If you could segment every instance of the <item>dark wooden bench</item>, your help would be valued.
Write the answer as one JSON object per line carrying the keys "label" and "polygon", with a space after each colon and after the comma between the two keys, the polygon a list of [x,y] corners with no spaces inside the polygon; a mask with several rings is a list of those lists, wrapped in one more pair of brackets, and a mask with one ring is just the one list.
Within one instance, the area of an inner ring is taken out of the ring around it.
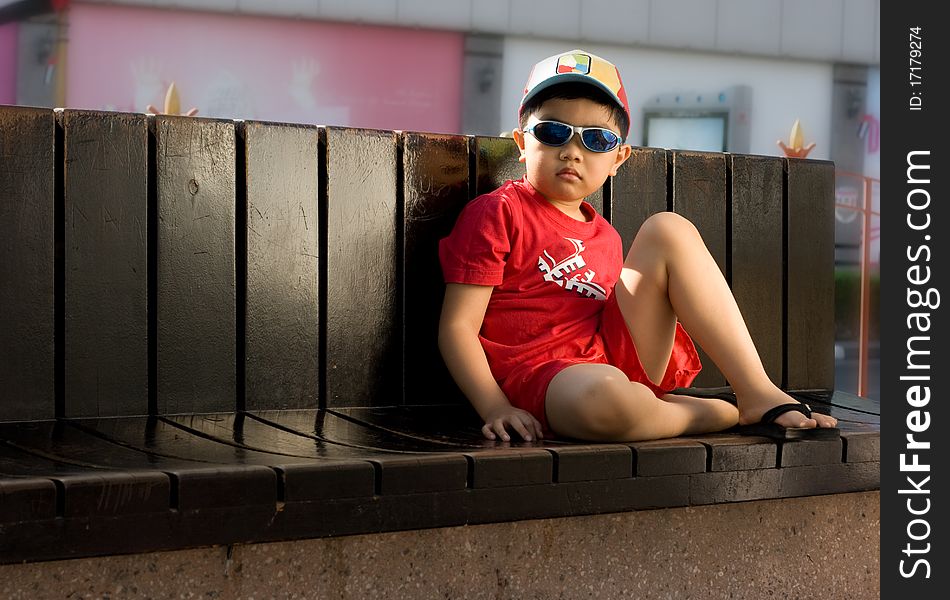
{"label": "dark wooden bench", "polygon": [[[435,347],[443,288],[436,248],[466,201],[521,173],[513,142],[509,139],[0,106],[0,563],[717,503],[870,490],[879,488],[879,409],[873,401],[833,391],[833,165],[827,162],[642,148],[592,200],[629,244],[645,217],[671,209],[693,220],[731,284],[771,378],[841,420],[841,440],[776,443],[767,439],[724,434],[639,443],[586,444],[565,440],[507,444],[481,439],[478,417],[453,385]],[[703,354],[706,369],[696,384],[707,394],[727,393],[724,379]]]}

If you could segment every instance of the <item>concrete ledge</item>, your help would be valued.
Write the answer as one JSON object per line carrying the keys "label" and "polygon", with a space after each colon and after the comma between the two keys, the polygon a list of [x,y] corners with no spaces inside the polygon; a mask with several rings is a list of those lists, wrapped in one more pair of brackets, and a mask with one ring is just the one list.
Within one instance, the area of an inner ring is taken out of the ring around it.
{"label": "concrete ledge", "polygon": [[397,599],[438,598],[722,598],[749,599],[774,598],[858,599],[879,597],[879,492],[866,492],[514,522],[237,546],[223,547],[0,566],[0,574],[10,598],[304,598],[345,600],[378,597]]}

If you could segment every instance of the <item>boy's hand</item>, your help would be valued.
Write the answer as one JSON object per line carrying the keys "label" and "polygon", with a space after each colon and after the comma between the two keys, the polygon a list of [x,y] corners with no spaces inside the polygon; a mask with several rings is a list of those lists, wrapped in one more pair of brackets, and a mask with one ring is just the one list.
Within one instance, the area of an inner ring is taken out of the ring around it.
{"label": "boy's hand", "polygon": [[526,441],[539,440],[543,438],[542,427],[539,421],[527,411],[510,406],[508,406],[491,413],[485,418],[486,422],[481,431],[487,439],[494,440],[499,437],[504,441],[510,441],[510,436],[506,429],[506,424],[515,431]]}

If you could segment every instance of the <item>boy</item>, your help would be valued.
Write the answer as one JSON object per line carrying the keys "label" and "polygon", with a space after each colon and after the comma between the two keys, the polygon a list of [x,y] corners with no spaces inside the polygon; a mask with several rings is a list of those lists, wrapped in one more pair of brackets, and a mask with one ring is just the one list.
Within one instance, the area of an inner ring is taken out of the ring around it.
{"label": "boy", "polygon": [[[631,116],[618,70],[607,60],[578,49],[540,61],[530,73],[519,112],[520,127],[512,131],[527,175],[467,204],[450,236],[440,242],[440,258],[447,286],[440,323],[439,346],[453,378],[485,422],[481,432],[489,439],[510,440],[509,428],[528,442],[552,433],[591,441],[634,441],[724,430],[738,423],[768,425],[768,432],[782,436],[791,428],[829,428],[815,433],[837,433],[835,419],[815,413],[782,392],[767,377],[728,286],[692,223],[670,212],[652,215],[641,227],[625,260],[619,235],[584,199],[604,183],[632,153],[625,143]],[[685,324],[730,381],[737,398],[737,407],[725,401],[670,394],[671,389],[688,386],[702,367]]]}

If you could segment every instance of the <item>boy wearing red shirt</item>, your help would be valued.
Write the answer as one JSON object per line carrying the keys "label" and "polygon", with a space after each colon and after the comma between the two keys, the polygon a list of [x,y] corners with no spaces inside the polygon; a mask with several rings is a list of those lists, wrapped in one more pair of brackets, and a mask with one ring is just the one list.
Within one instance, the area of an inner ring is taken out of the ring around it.
{"label": "boy wearing red shirt", "polygon": [[[584,199],[600,188],[632,153],[624,141],[631,119],[626,94],[615,65],[586,51],[574,50],[539,61],[530,74],[519,112],[520,127],[512,132],[526,167],[526,175],[472,201],[462,212],[450,236],[440,242],[440,258],[447,286],[440,323],[439,346],[452,376],[485,422],[481,432],[488,438],[509,441],[508,427],[530,442],[552,432],[568,437],[597,441],[633,441],[723,430],[737,424],[763,423],[784,436],[790,428],[835,428],[835,418],[813,413],[769,381],[728,286],[694,226],[683,217],[666,211],[645,220],[624,260],[620,235]],[[722,400],[670,394],[670,390],[688,386],[702,367],[685,324],[732,384],[739,407]]]}

